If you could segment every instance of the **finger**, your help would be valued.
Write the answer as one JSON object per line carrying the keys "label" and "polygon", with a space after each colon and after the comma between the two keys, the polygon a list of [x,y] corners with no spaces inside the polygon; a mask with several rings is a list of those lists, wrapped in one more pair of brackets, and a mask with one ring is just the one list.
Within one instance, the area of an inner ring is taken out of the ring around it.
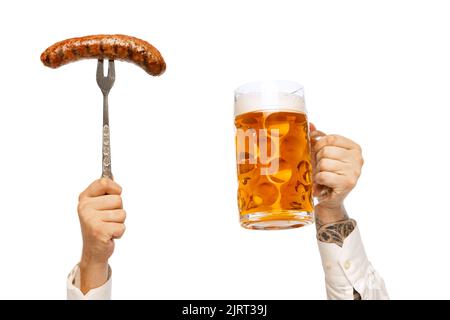
{"label": "finger", "polygon": [[310,132],[316,131],[317,130],[315,125],[314,124],[310,122],[309,125]]}
{"label": "finger", "polygon": [[347,177],[333,172],[326,171],[322,171],[314,175],[313,181],[317,184],[329,187],[333,189],[339,186],[341,186],[347,182]]}
{"label": "finger", "polygon": [[114,210],[107,210],[99,211],[98,213],[100,217],[101,220],[105,222],[111,222],[122,223],[124,222],[126,218],[126,214],[125,210],[121,209],[118,209]]}
{"label": "finger", "polygon": [[316,168],[315,168],[317,173],[325,171],[330,172],[332,172],[341,175],[343,174],[346,168],[347,164],[341,161],[330,159],[321,159],[321,160],[317,162]]}
{"label": "finger", "polygon": [[319,150],[316,154],[316,158],[318,162],[322,159],[329,159],[338,160],[343,162],[347,162],[348,158],[351,157],[351,152],[350,152],[346,149],[338,147],[332,146],[324,146],[323,148]]}
{"label": "finger", "polygon": [[323,132],[318,130],[313,130],[315,131],[311,131],[310,136],[310,138],[314,144],[316,142],[322,137],[327,135]]}
{"label": "finger", "polygon": [[109,237],[113,239],[120,239],[124,233],[125,231],[125,226],[123,223],[119,223],[109,222],[110,223],[106,223],[105,230]]}
{"label": "finger", "polygon": [[326,146],[334,146],[344,148],[350,150],[354,149],[358,149],[360,147],[356,143],[349,139],[339,135],[332,134],[321,138],[317,141],[313,147],[314,151],[318,152],[321,149]]}
{"label": "finger", "polygon": [[102,195],[109,194],[120,195],[122,191],[122,189],[119,184],[112,180],[107,178],[102,178],[96,180],[89,185],[80,195],[79,199],[81,199],[87,197],[96,197]]}
{"label": "finger", "polygon": [[123,204],[121,196],[117,195],[104,195],[102,196],[93,197],[87,198],[85,200],[86,204],[84,204],[88,207],[98,210],[108,210],[123,209]]}

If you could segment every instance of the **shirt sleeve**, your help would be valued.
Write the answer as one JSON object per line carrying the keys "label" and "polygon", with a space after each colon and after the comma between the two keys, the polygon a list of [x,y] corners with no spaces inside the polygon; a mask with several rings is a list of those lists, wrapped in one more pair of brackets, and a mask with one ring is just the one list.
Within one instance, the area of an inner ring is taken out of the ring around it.
{"label": "shirt sleeve", "polygon": [[67,300],[111,300],[111,290],[112,284],[111,273],[111,269],[109,266],[108,278],[107,282],[98,288],[92,289],[85,295],[81,292],[80,287],[80,274],[79,265],[77,264],[72,270],[68,276],[67,281]]}
{"label": "shirt sleeve", "polygon": [[380,300],[389,299],[383,279],[379,275],[372,266],[367,257],[363,246],[358,227],[357,225],[355,228],[345,240],[342,247],[338,246],[337,244],[318,241],[319,249],[325,274],[326,290],[328,299],[340,299],[353,300],[353,290],[356,290],[360,295],[362,300]]}

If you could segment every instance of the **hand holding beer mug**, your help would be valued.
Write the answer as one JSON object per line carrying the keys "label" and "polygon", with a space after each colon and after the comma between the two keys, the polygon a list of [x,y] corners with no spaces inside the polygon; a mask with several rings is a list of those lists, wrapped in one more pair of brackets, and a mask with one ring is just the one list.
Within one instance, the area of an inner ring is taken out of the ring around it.
{"label": "hand holding beer mug", "polygon": [[296,228],[313,223],[312,172],[309,133],[309,128],[305,106],[303,87],[293,82],[285,81],[275,81],[273,82],[256,82],[243,85],[235,90],[235,108],[236,146],[238,185],[238,203],[240,215],[240,223],[244,228],[264,230]]}

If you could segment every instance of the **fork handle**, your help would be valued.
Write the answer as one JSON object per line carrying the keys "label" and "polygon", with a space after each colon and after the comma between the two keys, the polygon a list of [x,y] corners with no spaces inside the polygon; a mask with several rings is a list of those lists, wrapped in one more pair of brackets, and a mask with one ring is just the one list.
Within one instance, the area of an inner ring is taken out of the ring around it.
{"label": "fork handle", "polygon": [[108,123],[103,125],[102,142],[102,178],[106,178],[113,179],[113,177],[111,169],[111,159],[110,138],[110,131]]}

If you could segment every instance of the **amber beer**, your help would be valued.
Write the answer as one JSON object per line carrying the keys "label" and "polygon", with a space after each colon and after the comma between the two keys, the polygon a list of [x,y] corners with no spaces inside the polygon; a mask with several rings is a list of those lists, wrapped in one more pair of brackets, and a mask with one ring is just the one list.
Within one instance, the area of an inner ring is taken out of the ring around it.
{"label": "amber beer", "polygon": [[258,82],[246,84],[235,91],[236,154],[237,158],[238,192],[238,203],[241,224],[244,228],[253,229],[286,229],[299,227],[312,223],[313,217],[312,182],[312,172],[310,154],[309,129],[303,94],[303,87],[295,83],[283,81],[279,82]]}

